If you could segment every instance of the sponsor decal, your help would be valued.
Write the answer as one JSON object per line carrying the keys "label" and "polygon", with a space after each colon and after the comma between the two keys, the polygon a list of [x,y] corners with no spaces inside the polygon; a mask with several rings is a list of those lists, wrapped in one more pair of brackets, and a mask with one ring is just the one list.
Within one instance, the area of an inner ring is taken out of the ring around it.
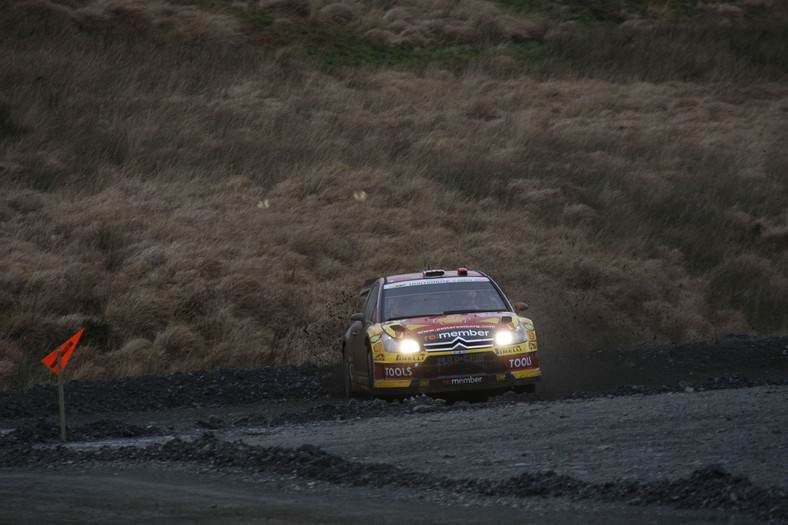
{"label": "sponsor decal", "polygon": [[539,366],[538,357],[536,353],[528,353],[519,355],[509,356],[501,358],[504,363],[509,369],[510,371],[521,370],[538,370]]}
{"label": "sponsor decal", "polygon": [[391,379],[408,378],[413,376],[415,367],[410,365],[385,365],[383,368],[384,379]]}
{"label": "sponsor decal", "polygon": [[384,355],[381,353],[377,353],[373,355],[373,360],[376,361],[381,361],[385,359]]}
{"label": "sponsor decal", "polygon": [[370,338],[370,342],[373,343],[374,343],[380,340],[381,338],[381,334],[378,334],[371,337]]}
{"label": "sponsor decal", "polygon": [[465,329],[461,330],[456,330],[449,332],[441,332],[424,336],[424,342],[446,341],[450,341],[456,338],[463,338],[467,339],[474,338],[486,338],[490,336],[492,330],[486,329]]}
{"label": "sponsor decal", "polygon": [[497,380],[500,381],[505,380],[506,378],[506,374],[497,374],[496,377]]}
{"label": "sponsor decal", "polygon": [[418,361],[418,362],[426,360],[426,354],[396,354],[396,360],[399,361]]}
{"label": "sponsor decal", "polygon": [[529,350],[533,351],[537,351],[537,342],[535,341],[530,341],[529,340],[528,345]]}
{"label": "sponsor decal", "polygon": [[438,356],[435,361],[438,366],[450,366],[460,364],[477,364],[485,362],[485,356],[481,353],[477,353],[473,354],[467,354],[444,356]]}
{"label": "sponsor decal", "polygon": [[521,357],[508,358],[508,360],[510,369],[528,368],[533,366],[533,360],[531,355],[525,355]]}
{"label": "sponsor decal", "polygon": [[464,277],[460,278],[451,278],[429,279],[419,279],[385,284],[383,289],[401,288],[415,286],[429,285],[449,283],[468,282],[489,282],[488,278],[484,277]]}
{"label": "sponsor decal", "polygon": [[443,385],[455,385],[472,384],[481,383],[483,379],[479,375],[474,377],[470,377],[447,379],[443,380]]}
{"label": "sponsor decal", "polygon": [[[440,326],[436,327],[432,327],[427,329],[422,330],[418,330],[416,333],[420,335],[426,334],[430,334],[438,332],[445,331],[447,327]],[[490,327],[489,326],[474,324],[463,324],[463,330],[470,329],[479,329],[483,330],[490,331]]]}
{"label": "sponsor decal", "polygon": [[375,352],[381,352],[384,350],[383,345],[381,341],[376,341],[372,346],[372,350]]}
{"label": "sponsor decal", "polygon": [[517,354],[525,352],[527,350],[523,344],[519,344],[511,346],[504,347],[500,347],[495,349],[495,353],[498,355],[506,355]]}
{"label": "sponsor decal", "polygon": [[532,331],[534,330],[534,326],[532,323],[528,322],[525,323],[525,328],[530,331]]}

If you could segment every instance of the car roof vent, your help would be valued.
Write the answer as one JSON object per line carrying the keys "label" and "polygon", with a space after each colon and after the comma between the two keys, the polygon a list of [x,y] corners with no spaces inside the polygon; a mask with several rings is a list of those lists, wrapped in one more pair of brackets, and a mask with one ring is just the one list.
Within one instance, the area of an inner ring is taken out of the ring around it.
{"label": "car roof vent", "polygon": [[425,278],[434,277],[442,277],[444,274],[444,270],[438,269],[435,269],[431,270],[427,270],[423,272],[423,274]]}
{"label": "car roof vent", "polygon": [[468,275],[468,271],[467,268],[461,267],[457,269],[458,276],[466,276]]}

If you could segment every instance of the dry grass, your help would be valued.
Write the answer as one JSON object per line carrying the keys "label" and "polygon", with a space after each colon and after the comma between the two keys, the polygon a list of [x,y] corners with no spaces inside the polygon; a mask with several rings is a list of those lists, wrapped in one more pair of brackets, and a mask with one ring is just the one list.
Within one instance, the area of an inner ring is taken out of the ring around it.
{"label": "dry grass", "polygon": [[[479,0],[403,0],[382,2],[353,0],[336,1],[330,0],[264,0],[257,5],[278,17],[274,23],[288,27],[302,18],[308,18],[311,23],[319,27],[338,27],[357,34],[374,43],[412,49],[442,45],[482,45],[539,40],[543,38],[543,33],[537,24],[502,13],[493,3]],[[247,9],[256,9],[256,5],[250,2],[245,4]]]}
{"label": "dry grass", "polygon": [[[578,76],[546,78],[501,71],[503,62],[476,63],[463,70],[368,68],[322,72],[296,57],[241,44],[243,30],[230,15],[205,13],[182,3],[56,3],[30,0],[10,8],[11,20],[39,20],[0,42],[0,388],[52,380],[38,360],[83,326],[89,326],[68,371],[74,380],[205,368],[336,361],[339,341],[351,313],[360,307],[355,293],[364,278],[431,267],[471,266],[491,273],[513,299],[530,302],[545,353],[563,353],[655,341],[682,341],[712,337],[729,330],[785,333],[788,308],[788,204],[786,197],[788,86],[767,70],[759,81],[688,80],[615,82]],[[399,35],[437,16],[464,22],[478,39],[483,16],[504,28],[512,20],[486,2],[413,2],[278,2],[272,16],[306,17],[361,33],[403,22]]]}

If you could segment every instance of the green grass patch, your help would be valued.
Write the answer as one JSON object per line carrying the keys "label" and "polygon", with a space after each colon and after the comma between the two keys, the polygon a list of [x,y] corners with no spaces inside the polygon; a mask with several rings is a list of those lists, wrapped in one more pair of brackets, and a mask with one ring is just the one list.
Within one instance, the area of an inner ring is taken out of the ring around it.
{"label": "green grass patch", "polygon": [[503,8],[507,11],[519,15],[543,14],[549,10],[549,5],[542,1],[520,0],[496,0],[494,3]]}
{"label": "green grass patch", "polygon": [[[590,27],[609,24],[617,24],[632,19],[671,20],[691,20],[698,21],[709,16],[703,9],[699,9],[699,3],[693,0],[666,0],[659,2],[648,0],[565,0],[561,1],[529,0],[496,0],[495,3],[507,12],[524,17],[538,17],[548,21],[550,25],[557,25],[566,21],[574,21],[585,27]],[[724,5],[739,7],[746,20],[766,22],[774,20],[775,9],[765,3],[743,3],[719,1],[701,2],[706,6]],[[778,17],[781,12],[777,10]]]}
{"label": "green grass patch", "polygon": [[[517,15],[542,15],[554,23],[572,20],[583,25],[616,24],[632,18],[646,18],[655,16],[674,19],[699,16],[698,2],[691,0],[666,0],[657,3],[649,0],[574,0],[552,1],[516,0],[496,0],[496,4]],[[749,15],[758,15],[764,12],[763,6],[747,6],[743,9]],[[731,4],[727,2],[712,2],[704,2],[708,5],[721,4]]]}
{"label": "green grass patch", "polygon": [[788,77],[788,53],[784,52],[788,34],[788,25],[777,22],[754,22],[728,27],[714,21],[698,20],[694,21],[660,21],[649,32],[609,25],[601,25],[581,31],[568,32],[547,42],[545,51],[555,72],[570,72],[576,75],[598,78],[616,82],[645,81],[649,82],[684,81],[751,81],[755,80],[780,81]]}
{"label": "green grass patch", "polygon": [[299,45],[302,46],[307,56],[320,62],[327,66],[345,65],[349,66],[362,65],[392,65],[401,62],[407,58],[408,53],[401,49],[383,45],[373,45],[350,33],[339,30],[315,29],[305,29],[297,34]]}
{"label": "green grass patch", "polygon": [[[301,58],[325,68],[362,66],[422,68],[428,65],[459,72],[471,65],[484,68],[485,60],[499,53],[514,59],[521,73],[548,74],[564,74],[575,73],[618,81],[636,79],[655,81],[698,79],[720,80],[721,70],[738,78],[752,78],[766,74],[772,79],[786,74],[788,55],[783,52],[788,36],[788,25],[763,18],[763,8],[743,7],[746,24],[725,27],[698,8],[697,2],[686,0],[669,0],[656,5],[652,2],[637,0],[605,0],[552,2],[517,0],[501,0],[495,3],[505,10],[523,18],[542,19],[547,27],[554,27],[565,21],[577,21],[582,28],[551,40],[547,45],[535,42],[491,45],[437,46],[413,49],[369,43],[360,34],[342,28],[317,25],[304,17],[290,16],[291,28],[274,27],[272,13],[260,8],[242,8],[214,0],[197,0],[185,3],[238,18],[247,29],[250,42],[265,48],[284,49],[295,58]],[[655,32],[635,32],[619,28],[617,24],[635,18],[650,20],[658,24]]]}

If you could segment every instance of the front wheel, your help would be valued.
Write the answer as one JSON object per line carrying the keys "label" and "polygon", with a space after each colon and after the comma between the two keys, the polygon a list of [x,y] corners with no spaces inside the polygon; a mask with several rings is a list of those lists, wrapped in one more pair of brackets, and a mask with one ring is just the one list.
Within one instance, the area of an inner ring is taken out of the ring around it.
{"label": "front wheel", "polygon": [[535,393],[536,391],[536,385],[534,384],[525,384],[527,385],[522,385],[514,386],[513,388],[515,393],[519,394],[530,393]]}
{"label": "front wheel", "polygon": [[370,396],[374,396],[374,364],[372,355],[371,351],[367,351],[367,369],[368,385]]}
{"label": "front wheel", "polygon": [[353,365],[347,358],[346,354],[346,350],[343,346],[342,357],[342,368],[344,388],[344,393],[346,398],[350,398],[354,395],[353,380]]}

